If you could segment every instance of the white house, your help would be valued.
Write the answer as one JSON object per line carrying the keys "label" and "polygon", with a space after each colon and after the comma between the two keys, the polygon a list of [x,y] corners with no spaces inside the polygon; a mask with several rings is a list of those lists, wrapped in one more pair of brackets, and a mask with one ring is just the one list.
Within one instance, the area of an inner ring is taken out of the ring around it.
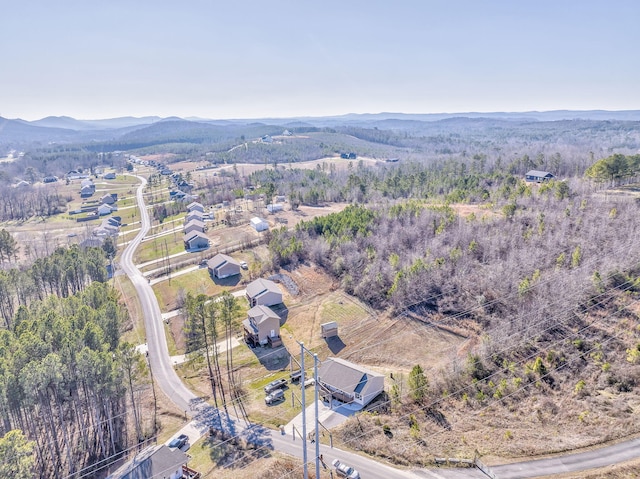
{"label": "white house", "polygon": [[246,290],[246,296],[251,307],[258,305],[270,306],[282,303],[282,292],[276,283],[267,279],[259,278],[247,285]]}
{"label": "white house", "polygon": [[269,226],[268,222],[265,220],[258,217],[252,217],[250,221],[251,226],[258,232],[268,230]]}
{"label": "white house", "polygon": [[272,214],[283,210],[283,205],[278,203],[274,203],[276,204],[270,204],[266,207],[270,214],[271,212]]}
{"label": "white house", "polygon": [[384,390],[384,375],[370,371],[361,366],[342,359],[333,357],[322,361],[318,371],[318,381],[322,395],[327,400],[336,399],[345,403],[354,403],[364,407]]}

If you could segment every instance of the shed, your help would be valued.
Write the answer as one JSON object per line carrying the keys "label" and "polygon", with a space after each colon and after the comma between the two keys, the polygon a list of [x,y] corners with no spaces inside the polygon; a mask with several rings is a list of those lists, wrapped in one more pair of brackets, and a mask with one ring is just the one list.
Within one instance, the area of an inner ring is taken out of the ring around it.
{"label": "shed", "polygon": [[321,324],[321,336],[322,338],[326,338],[333,337],[338,335],[338,326],[337,322],[333,321]]}
{"label": "shed", "polygon": [[270,204],[266,207],[269,212],[269,213],[273,213],[278,212],[283,210],[283,205],[278,203],[274,203],[276,204]]}
{"label": "shed", "polygon": [[252,227],[258,232],[268,230],[269,226],[268,222],[265,220],[258,217],[252,217],[250,221]]}

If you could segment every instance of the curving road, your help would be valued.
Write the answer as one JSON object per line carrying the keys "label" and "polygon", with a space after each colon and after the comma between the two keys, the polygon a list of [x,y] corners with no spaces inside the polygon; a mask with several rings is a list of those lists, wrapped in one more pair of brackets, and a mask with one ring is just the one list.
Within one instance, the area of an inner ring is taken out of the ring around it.
{"label": "curving road", "polygon": [[[131,280],[140,299],[147,338],[149,361],[157,384],[170,399],[187,414],[195,418],[200,425],[212,422],[212,416],[217,414],[212,407],[203,408],[203,402],[186,387],[176,373],[170,361],[161,311],[152,287],[133,262],[133,254],[150,228],[150,219],[142,194],[147,182],[145,178],[137,176],[141,183],[136,192],[137,203],[141,214],[141,228],[137,235],[128,245],[121,256],[120,265]],[[491,467],[498,479],[524,479],[578,471],[607,466],[640,457],[640,438],[591,451],[532,461],[521,462]],[[478,470],[435,469],[406,471],[385,465],[366,457],[321,445],[320,451],[328,468],[335,457],[359,470],[362,476],[368,479],[384,479],[393,478],[412,479],[429,478],[442,479],[485,478],[489,477]],[[290,435],[281,435],[263,427],[242,425],[237,419],[229,417],[227,426],[264,446],[302,459],[302,440],[293,441]],[[308,444],[310,461],[314,462],[313,447]],[[200,432],[205,432],[207,427],[199,427]],[[313,471],[314,467],[311,463],[308,470]]]}
{"label": "curving road", "polygon": [[175,404],[188,414],[193,415],[197,412],[191,405],[197,398],[191,391],[186,388],[171,365],[161,312],[159,305],[152,288],[148,281],[137,268],[132,260],[135,251],[150,228],[150,220],[143,196],[143,191],[147,183],[145,178],[137,176],[141,183],[136,192],[137,203],[141,214],[141,228],[136,236],[123,251],[120,262],[122,268],[132,282],[140,299],[147,339],[149,362],[153,372],[154,378],[158,385]]}

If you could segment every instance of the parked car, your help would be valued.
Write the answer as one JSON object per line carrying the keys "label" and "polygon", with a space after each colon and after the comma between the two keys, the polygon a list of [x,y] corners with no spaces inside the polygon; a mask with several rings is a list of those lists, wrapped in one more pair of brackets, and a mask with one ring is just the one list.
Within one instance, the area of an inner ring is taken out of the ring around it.
{"label": "parked car", "polygon": [[337,459],[332,460],[332,464],[335,468],[338,476],[347,478],[348,479],[360,479],[360,476],[357,470],[341,462]]}
{"label": "parked car", "polygon": [[248,265],[246,261],[241,261],[240,263],[240,267],[245,270],[249,269],[248,268]]}
{"label": "parked car", "polygon": [[287,380],[283,378],[272,381],[264,387],[264,391],[268,394],[277,389],[282,389],[287,384]]}
{"label": "parked car", "polygon": [[279,401],[284,399],[284,391],[281,389],[277,389],[268,394],[265,398],[265,403],[267,404],[271,404]]}
{"label": "parked car", "polygon": [[182,448],[188,441],[188,436],[184,434],[181,434],[175,438],[170,442],[168,446],[171,448]]}
{"label": "parked car", "polygon": [[305,388],[311,386],[315,385],[315,379],[313,378],[309,378],[304,381],[304,386]]}

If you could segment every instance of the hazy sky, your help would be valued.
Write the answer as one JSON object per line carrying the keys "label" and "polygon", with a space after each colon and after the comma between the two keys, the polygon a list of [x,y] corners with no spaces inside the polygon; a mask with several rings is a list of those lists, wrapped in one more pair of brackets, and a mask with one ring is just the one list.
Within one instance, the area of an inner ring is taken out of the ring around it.
{"label": "hazy sky", "polygon": [[150,115],[217,118],[244,118],[334,115],[347,113],[405,112],[409,113],[575,109],[640,109],[640,1],[546,0],[527,1],[385,0],[256,1],[228,0],[0,0],[0,116],[33,120],[50,115],[66,115],[84,119]]}

